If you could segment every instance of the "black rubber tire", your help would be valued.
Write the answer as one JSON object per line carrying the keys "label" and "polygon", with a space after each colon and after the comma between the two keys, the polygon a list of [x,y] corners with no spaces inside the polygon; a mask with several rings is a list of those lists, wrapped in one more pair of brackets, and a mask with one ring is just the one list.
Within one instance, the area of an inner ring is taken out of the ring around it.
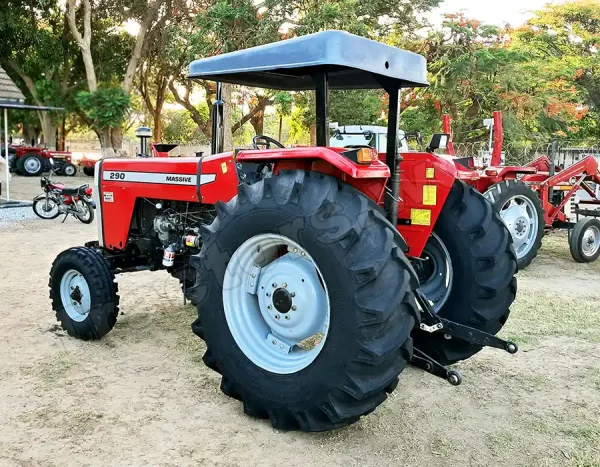
{"label": "black rubber tire", "polygon": [[[40,206],[46,202],[46,194],[42,194],[34,198],[32,208],[35,214],[39,217],[45,220],[51,220],[57,218],[61,213],[59,209],[57,209],[56,214],[50,217],[45,217],[40,214],[41,210]],[[58,207],[59,203],[54,196],[49,196],[49,199],[51,199],[55,202]]]}
{"label": "black rubber tire", "polygon": [[[499,332],[507,320],[510,313],[510,307],[516,296],[517,286],[515,275],[517,271],[516,258],[510,234],[499,216],[485,198],[472,187],[461,181],[456,181],[441,212],[434,230],[444,244],[450,255],[453,271],[452,288],[446,302],[438,311],[438,315],[450,320],[493,334]],[[429,334],[419,330],[413,333],[415,346],[442,364],[449,365],[469,358],[480,351],[482,347],[455,338],[446,339],[443,334]]]}
{"label": "black rubber tire", "polygon": [[66,163],[61,169],[61,170],[65,176],[71,177],[75,176],[77,173],[77,168],[74,164],[70,163]]}
{"label": "black rubber tire", "polygon": [[584,235],[590,227],[596,227],[600,232],[600,221],[596,218],[589,218],[578,221],[570,234],[569,241],[570,251],[573,258],[576,262],[583,263],[589,263],[595,261],[600,255],[600,249],[592,255],[588,255],[582,250]]}
{"label": "black rubber tire", "polygon": [[[412,341],[410,335],[419,318],[413,291],[419,282],[402,249],[403,241],[395,229],[379,212],[379,208],[360,192],[336,179],[322,174],[302,171],[283,171],[277,176],[262,180],[252,185],[240,184],[239,194],[226,204],[217,204],[217,219],[203,232],[204,244],[200,253],[190,259],[197,270],[198,319],[192,326],[193,331],[206,341],[207,349],[203,359],[207,366],[222,375],[221,390],[227,395],[243,402],[244,412],[250,416],[269,419],[275,428],[285,430],[324,431],[349,425],[375,409],[397,385],[399,374],[412,358]],[[316,261],[331,295],[331,318],[327,340],[318,357],[307,367],[293,374],[275,374],[264,370],[247,358],[233,339],[224,315],[222,285],[227,263],[238,247],[249,238],[265,232],[279,233],[301,244]]]}
{"label": "black rubber tire", "polygon": [[[24,153],[17,161],[17,168],[20,174],[28,176],[38,176],[42,174],[44,170],[45,163],[43,158],[37,154],[33,153]],[[34,158],[38,160],[40,164],[39,170],[32,172],[28,172],[25,167],[25,161],[30,158]]]}
{"label": "black rubber tire", "polygon": [[80,198],[79,201],[85,204],[87,207],[89,211],[89,217],[85,219],[83,219],[76,215],[74,215],[79,221],[85,224],[91,224],[94,220],[95,216],[93,204],[83,198]]}
{"label": "black rubber tire", "polygon": [[92,176],[93,177],[95,173],[95,167],[90,167],[84,166],[83,169],[83,173],[88,176]]}
{"label": "black rubber tire", "polygon": [[537,255],[542,245],[542,240],[544,235],[545,221],[544,212],[541,201],[538,195],[524,183],[516,180],[505,180],[492,186],[484,193],[484,197],[490,202],[498,213],[509,199],[518,195],[525,197],[531,201],[536,211],[538,219],[538,228],[533,245],[529,252],[517,260],[518,269],[522,270],[530,264]]}
{"label": "black rubber tire", "polygon": [[[55,260],[51,268],[49,284],[52,307],[61,326],[70,336],[84,340],[96,340],[101,338],[113,329],[119,312],[119,304],[118,285],[115,281],[115,276],[100,253],[93,248],[81,247],[74,247],[60,253]],[[71,269],[79,271],[84,277],[92,294],[90,311],[86,319],[81,322],[73,321],[64,309],[60,294],[60,284],[63,274]]]}

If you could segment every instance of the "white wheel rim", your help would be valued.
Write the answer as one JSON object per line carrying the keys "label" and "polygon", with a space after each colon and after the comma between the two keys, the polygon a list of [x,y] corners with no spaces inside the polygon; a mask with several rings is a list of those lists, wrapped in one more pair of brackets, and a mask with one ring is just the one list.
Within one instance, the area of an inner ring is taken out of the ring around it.
{"label": "white wheel rim", "polygon": [[535,243],[539,227],[540,228],[536,209],[532,201],[528,197],[518,195],[509,199],[503,206],[500,212],[500,216],[510,232],[513,239],[513,245],[518,259],[527,255]]}
{"label": "white wheel rim", "polygon": [[306,368],[317,358],[326,341],[330,320],[330,301],[325,281],[315,261],[299,244],[284,236],[273,234],[260,234],[247,240],[236,250],[227,266],[223,284],[223,303],[225,316],[230,332],[241,351],[256,365],[270,372],[278,374],[291,374]]}
{"label": "white wheel rim", "polygon": [[85,320],[89,314],[91,307],[91,299],[89,287],[83,275],[77,270],[72,269],[65,272],[61,280],[60,287],[60,293],[62,304],[69,317],[74,321],[81,322]]}
{"label": "white wheel rim", "polygon": [[583,236],[582,243],[582,250],[585,256],[590,257],[594,256],[600,248],[600,229],[596,226],[590,226],[585,232]]}
{"label": "white wheel rim", "polygon": [[50,218],[55,216],[59,210],[59,206],[56,200],[48,197],[37,203],[38,211],[42,217]]}
{"label": "white wheel rim", "polygon": [[[413,264],[421,282],[420,289],[429,301],[433,302],[433,308],[436,313],[442,308],[448,299],[452,290],[453,280],[453,268],[450,254],[442,241],[438,235],[432,232],[430,237],[424,249],[420,259],[416,259]],[[426,275],[429,277],[420,277]]]}
{"label": "white wheel rim", "polygon": [[75,201],[75,207],[77,211],[76,215],[79,219],[84,220],[84,221],[89,219],[91,211],[90,207],[84,202],[81,200],[77,200],[79,201]]}
{"label": "white wheel rim", "polygon": [[28,173],[32,173],[36,172],[40,169],[41,165],[40,161],[37,158],[33,157],[28,157],[25,162],[24,165],[25,168]]}
{"label": "white wheel rim", "polygon": [[73,175],[75,171],[74,167],[70,166],[67,166],[64,170],[66,175],[69,176]]}

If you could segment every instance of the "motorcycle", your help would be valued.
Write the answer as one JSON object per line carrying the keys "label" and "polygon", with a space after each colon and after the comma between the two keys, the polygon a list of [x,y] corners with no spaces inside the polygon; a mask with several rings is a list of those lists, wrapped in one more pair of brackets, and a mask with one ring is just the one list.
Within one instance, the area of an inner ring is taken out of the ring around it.
{"label": "motorcycle", "polygon": [[43,219],[54,219],[62,214],[66,214],[62,222],[65,222],[68,215],[72,215],[84,224],[89,224],[93,222],[95,204],[92,198],[92,188],[87,184],[74,188],[67,188],[64,184],[52,181],[52,176],[55,170],[51,169],[49,176],[42,176],[40,183],[42,189],[44,193],[34,198],[33,203],[33,210],[36,215]]}

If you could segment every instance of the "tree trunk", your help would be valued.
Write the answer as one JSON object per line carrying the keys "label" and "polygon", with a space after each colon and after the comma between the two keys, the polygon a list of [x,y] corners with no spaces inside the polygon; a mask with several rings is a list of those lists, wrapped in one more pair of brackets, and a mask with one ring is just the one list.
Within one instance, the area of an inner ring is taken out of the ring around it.
{"label": "tree trunk", "polygon": [[114,156],[114,151],[111,144],[111,128],[103,128],[99,133],[99,138],[102,150],[103,157],[109,157]]}
{"label": "tree trunk", "polygon": [[154,122],[153,136],[153,140],[157,142],[161,142],[163,137],[162,138],[163,128],[163,124],[161,116],[161,111],[159,110],[160,111],[156,111],[153,118]]}
{"label": "tree trunk", "polygon": [[250,122],[254,129],[256,135],[262,135],[264,130],[264,110],[259,110],[250,120]]}
{"label": "tree trunk", "polygon": [[46,112],[38,112],[39,117],[42,128],[43,136],[43,141],[48,149],[55,150],[57,149],[56,144],[56,134],[58,126],[52,121],[52,117]]}
{"label": "tree trunk", "polygon": [[110,129],[110,145],[115,152],[119,152],[122,148],[122,143],[123,139],[122,132],[122,126],[118,126]]}
{"label": "tree trunk", "polygon": [[223,83],[222,88],[223,112],[223,124],[224,140],[223,151],[232,151],[234,147],[233,142],[231,106],[232,84]]}
{"label": "tree trunk", "polygon": [[316,124],[315,122],[311,122],[309,127],[310,135],[310,146],[316,146]]}
{"label": "tree trunk", "polygon": [[283,115],[280,115],[279,122],[278,139],[279,142],[281,142],[282,138],[282,131]]}

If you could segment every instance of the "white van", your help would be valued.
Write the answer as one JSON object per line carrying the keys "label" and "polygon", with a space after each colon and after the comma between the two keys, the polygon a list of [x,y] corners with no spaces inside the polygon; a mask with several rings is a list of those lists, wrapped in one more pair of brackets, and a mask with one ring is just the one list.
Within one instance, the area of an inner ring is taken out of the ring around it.
{"label": "white van", "polygon": [[[330,139],[330,147],[344,147],[354,145],[367,145],[375,148],[378,153],[385,153],[387,142],[387,127],[382,126],[364,125],[350,125],[346,126],[338,126],[333,128],[333,133]],[[399,129],[398,134],[400,152],[408,152],[409,148],[403,131]]]}

